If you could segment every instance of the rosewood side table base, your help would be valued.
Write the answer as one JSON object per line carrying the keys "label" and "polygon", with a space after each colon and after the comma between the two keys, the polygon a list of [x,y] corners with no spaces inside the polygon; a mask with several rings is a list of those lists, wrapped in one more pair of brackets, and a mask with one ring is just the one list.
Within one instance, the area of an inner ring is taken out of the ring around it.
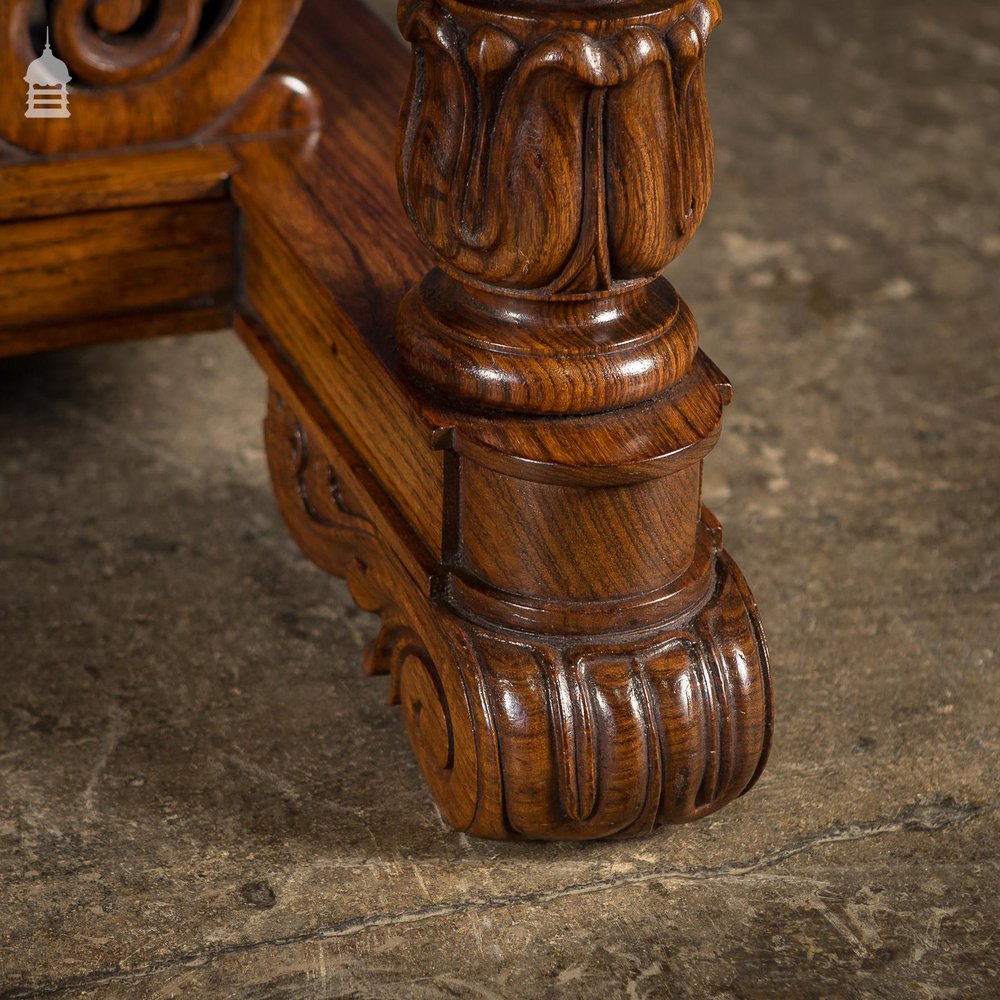
{"label": "rosewood side table base", "polygon": [[[354,3],[307,5],[284,53],[312,86],[285,75],[226,128],[201,122],[178,151],[135,149],[90,160],[101,178],[143,164],[151,192],[127,211],[148,213],[168,202],[213,215],[214,307],[225,311],[271,382],[265,445],[280,510],[302,550],[324,570],[346,578],[359,605],[382,616],[382,631],[366,655],[366,670],[389,676],[420,766],[441,812],[455,828],[477,836],[576,839],[633,835],[708,814],[751,788],[766,762],[773,720],[766,645],[746,581],[723,547],[721,526],[701,502],[701,465],[717,440],[732,387],[699,348],[696,321],[660,272],[689,242],[705,211],[712,181],[712,141],[704,90],[704,50],[721,13],[714,0],[588,2],[403,0],[399,24],[413,51],[395,166],[386,147],[408,70],[401,49]],[[74,324],[75,341],[52,331],[63,318],[0,314],[0,346],[6,353],[96,338],[94,330],[167,332],[156,316],[205,310],[207,293],[194,289],[187,300],[138,301],[107,325],[96,304]],[[84,160],[42,158],[13,153],[0,174],[28,185],[72,175]],[[194,254],[156,227],[164,282]],[[36,226],[25,197],[6,206],[0,193],[3,226]],[[295,12],[290,9],[268,27],[275,48]],[[78,208],[64,190],[60,224],[72,228]],[[30,146],[8,119],[0,134],[20,150]],[[318,97],[325,107],[325,129],[314,128]],[[57,152],[81,148],[73,135]]]}

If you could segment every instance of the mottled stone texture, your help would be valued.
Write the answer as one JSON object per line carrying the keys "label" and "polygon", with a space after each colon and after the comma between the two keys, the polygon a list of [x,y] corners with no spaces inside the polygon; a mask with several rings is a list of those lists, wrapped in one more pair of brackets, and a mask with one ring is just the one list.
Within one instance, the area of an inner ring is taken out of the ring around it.
{"label": "mottled stone texture", "polygon": [[709,464],[705,488],[757,593],[772,642],[779,711],[773,762],[755,792],[713,819],[634,843],[570,846],[480,844],[448,832],[434,815],[383,680],[363,679],[358,663],[376,622],[353,608],[345,589],[300,558],[278,520],[266,480],[259,425],[264,399],[262,380],[231,334],[104,348],[0,364],[0,996],[233,997],[996,997],[998,890],[998,418],[1000,7],[980,0],[844,0],[838,3],[732,2],[710,59],[720,172],[708,223],[672,276],[701,319],[704,343],[738,386],[722,445]]}

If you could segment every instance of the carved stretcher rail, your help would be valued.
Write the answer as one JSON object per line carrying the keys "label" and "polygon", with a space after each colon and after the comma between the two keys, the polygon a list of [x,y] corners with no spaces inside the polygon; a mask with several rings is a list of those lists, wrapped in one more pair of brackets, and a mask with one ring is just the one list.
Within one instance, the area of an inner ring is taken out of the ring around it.
{"label": "carved stretcher rail", "polygon": [[[388,674],[422,771],[445,818],[458,829],[480,836],[566,839],[630,835],[708,814],[751,788],[764,766],[771,740],[772,698],[765,641],[745,579],[724,549],[721,526],[701,502],[701,466],[719,437],[732,386],[698,347],[696,320],[661,272],[693,236],[707,205],[712,181],[712,145],[703,74],[707,45],[721,14],[714,0],[608,0],[604,2],[403,0],[399,22],[413,55],[354,2],[307,5],[284,54],[312,83],[292,104],[244,116],[239,130],[208,123],[222,108],[199,108],[185,127],[199,142],[169,164],[163,151],[101,157],[101,199],[111,199],[122,161],[157,167],[145,198],[118,197],[107,214],[159,211],[180,200],[203,220],[233,214],[199,251],[220,268],[212,301],[235,312],[236,328],[271,381],[265,440],[279,507],[300,547],[323,569],[346,578],[359,605],[382,616],[383,629],[366,658],[368,672]],[[195,34],[182,18],[167,47],[154,19],[144,56],[113,61],[100,40],[129,18],[129,3],[102,5],[99,38],[81,31],[69,2],[55,36],[94,91],[139,101],[146,85],[185,70],[254,4],[205,5]],[[34,192],[0,206],[35,232],[107,203],[64,193],[64,214],[39,213],[38,191],[82,168],[72,161],[8,165],[6,178],[33,176]],[[0,347],[61,346],[51,326],[76,304],[70,290],[42,334],[0,301]],[[85,147],[68,132],[40,143],[0,116],[0,133],[23,150],[69,150],[108,144],[107,129]],[[152,292],[119,321],[198,309],[198,294],[175,303]],[[163,277],[189,266],[195,251],[155,227],[149,239],[167,243]],[[104,220],[125,245],[132,218]],[[320,97],[326,127],[303,131]],[[272,47],[262,41],[254,51],[262,73]],[[392,139],[405,92],[395,158]],[[188,8],[162,3],[162,17]],[[177,138],[175,124],[151,137]]]}

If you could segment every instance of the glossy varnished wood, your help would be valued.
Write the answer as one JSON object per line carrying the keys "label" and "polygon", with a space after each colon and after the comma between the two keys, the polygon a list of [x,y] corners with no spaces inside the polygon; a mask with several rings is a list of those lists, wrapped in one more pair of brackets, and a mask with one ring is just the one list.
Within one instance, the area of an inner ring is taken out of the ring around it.
{"label": "glossy varnished wood", "polygon": [[222,144],[202,147],[173,149],[115,157],[99,156],[24,162],[0,167],[0,220],[23,220],[75,215],[93,211],[222,199],[226,197],[228,181],[236,165],[233,155]]}
{"label": "glossy varnished wood", "polygon": [[[475,211],[454,179],[479,168],[458,165],[447,137],[475,133],[468,109],[482,106],[482,95],[460,99],[454,79],[419,46],[440,44],[442,32],[416,35],[415,78],[404,106],[399,187],[421,242],[406,235],[385,143],[396,102],[381,84],[403,79],[402,56],[366,14],[307,7],[290,51],[311,66],[335,125],[311,142],[247,143],[232,189],[246,220],[246,265],[240,332],[267,371],[273,386],[265,439],[281,512],[307,555],[326,569],[346,577],[362,607],[379,611],[384,629],[367,657],[370,671],[390,674],[413,745],[441,812],[459,829],[489,837],[585,838],[646,832],[659,823],[696,819],[745,792],[765,765],[772,713],[767,653],[752,597],[701,500],[701,465],[720,433],[729,380],[697,349],[697,326],[659,270],[690,239],[707,199],[712,159],[700,79],[707,35],[718,17],[714,5],[619,5],[632,9],[507,14],[508,5],[401,4],[401,22],[406,32],[418,21],[456,34],[457,59],[473,51],[491,72],[458,75],[502,88],[530,50],[562,26],[605,52],[662,34],[656,71],[637,85],[633,76],[573,81],[557,74],[543,100],[557,102],[560,87],[606,89],[632,139],[621,138],[622,169],[642,169],[624,149],[669,131],[650,100],[667,101],[692,117],[685,137],[649,189],[633,178],[621,188],[635,192],[636,204],[594,216],[593,160],[551,180],[551,196],[588,204],[576,221],[591,260],[645,262],[629,272],[590,266],[574,248],[555,241],[547,251],[518,244],[526,229],[503,224],[517,212],[546,239],[550,228],[542,216],[574,209],[544,200],[532,208],[501,155],[490,159],[497,191],[508,191],[510,211],[484,197]],[[502,263],[523,258],[544,268],[540,255],[579,263],[572,283],[558,288],[542,272],[519,284]],[[662,92],[671,37],[693,63],[686,102]],[[492,58],[496,22],[516,17],[518,53]],[[489,260],[463,245],[476,227],[492,229]],[[441,141],[418,167],[413,134],[427,128]],[[649,234],[648,254],[612,221],[629,214],[635,234]],[[530,87],[508,109],[537,123]],[[614,360],[632,357],[635,378],[617,379]],[[632,112],[619,87],[638,86],[645,93]],[[575,114],[594,102],[565,95]],[[557,130],[545,133],[545,147],[567,140]]]}
{"label": "glossy varnished wood", "polygon": [[411,373],[429,386],[472,405],[519,412],[562,414],[607,410],[657,396],[679,378],[690,365],[698,337],[690,313],[658,275],[691,239],[705,212],[713,175],[713,150],[704,87],[704,60],[709,37],[721,14],[715,0],[605,5],[541,4],[529,15],[515,5],[425,0],[400,4],[400,27],[415,51],[399,144],[400,187],[411,220],[440,267],[404,303],[398,330],[400,349]]}
{"label": "glossy varnished wood", "polygon": [[[359,605],[382,615],[383,629],[366,656],[368,672],[390,674],[392,698],[401,703],[409,734],[430,787],[445,818],[459,829],[489,837],[518,836],[573,839],[647,832],[658,823],[692,819],[712,811],[746,789],[763,768],[770,739],[770,694],[764,641],[744,579],[728,556],[721,555],[696,612],[656,628],[564,637],[492,625],[457,611],[436,592],[440,570],[282,352],[259,327],[242,319],[239,329],[273,382],[265,439],[280,508],[302,549],[324,569],[345,576]],[[717,552],[722,539],[714,519],[706,515],[706,557]]]}
{"label": "glossy varnished wood", "polygon": [[0,114],[0,354],[8,355],[130,337],[144,337],[224,326],[232,321],[238,265],[237,218],[229,194],[229,181],[237,164],[230,146],[253,136],[310,132],[319,125],[319,98],[298,76],[267,66],[289,31],[301,0],[249,5],[238,0],[172,5],[142,17],[142,5],[96,4],[67,0],[49,5],[50,32],[56,51],[66,59],[73,76],[69,119],[25,118],[22,79],[44,36],[31,19],[31,3],[0,0],[5,33],[0,42],[0,77],[16,100],[4,101]]}
{"label": "glossy varnished wood", "polygon": [[[166,3],[149,18],[146,4],[87,0],[59,0],[50,6],[49,19],[53,49],[67,65],[74,82],[70,97],[71,117],[63,119],[26,119],[22,99],[0,102],[0,139],[16,148],[36,154],[77,153],[83,151],[132,148],[182,140],[210,130],[246,98],[278,51],[303,0],[221,0]],[[0,94],[22,95],[25,70],[40,52],[44,35],[31,24],[33,0],[1,0],[0,10],[4,31],[0,41]]]}
{"label": "glossy varnished wood", "polygon": [[235,280],[234,221],[233,207],[226,199],[177,205],[117,210],[7,224],[0,228],[0,328],[191,305],[201,307],[231,302]]}
{"label": "glossy varnished wood", "polygon": [[[264,438],[279,508],[302,550],[323,569],[346,578],[359,605],[382,616],[382,630],[365,657],[370,674],[387,674],[430,791],[448,822],[476,836],[566,839],[633,835],[706,815],[749,789],[766,763],[773,722],[767,652],[754,601],[701,497],[702,464],[718,440],[733,387],[699,347],[696,319],[660,272],[692,238],[706,208],[712,180],[712,141],[702,76],[709,38],[721,15],[714,0],[608,0],[604,2],[403,0],[399,22],[411,53],[355,0],[307,3],[282,55],[297,75],[266,67],[299,4],[213,3],[195,33],[182,3],[144,34],[124,4],[88,9],[83,0],[56,3],[55,38],[87,86],[77,122],[45,137],[1,114],[0,271],[20,295],[0,289],[0,353],[41,349],[224,318],[235,304],[236,329],[271,382]],[[7,0],[15,30],[0,47],[0,80],[35,44],[25,32],[27,2]],[[157,101],[166,83],[192,101],[174,118]],[[56,268],[60,246],[77,240],[66,267]],[[125,110],[150,107],[150,119],[136,126]],[[222,81],[242,47],[247,63]]]}

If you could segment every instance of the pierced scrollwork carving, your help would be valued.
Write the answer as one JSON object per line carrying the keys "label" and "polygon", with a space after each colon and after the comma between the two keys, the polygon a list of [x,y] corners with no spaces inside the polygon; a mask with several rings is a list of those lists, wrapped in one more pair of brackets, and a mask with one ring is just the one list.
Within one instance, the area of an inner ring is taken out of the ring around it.
{"label": "pierced scrollwork carving", "polygon": [[188,56],[198,38],[232,6],[231,0],[221,3],[202,0],[63,0],[53,7],[52,30],[55,45],[77,80],[94,85],[115,85],[153,77],[169,69]]}
{"label": "pierced scrollwork carving", "polygon": [[[71,117],[41,122],[24,119],[24,108],[14,100],[0,103],[0,140],[32,153],[44,154],[109,149],[180,140],[205,131],[236,107],[269,66],[284,41],[303,0],[147,0],[52,0],[45,6],[44,23],[35,21],[33,0],[1,0],[5,28],[0,43],[0,94],[19,93],[26,67],[38,56],[46,25],[49,29],[54,53],[67,64],[73,78],[70,90]],[[288,100],[306,89],[300,83]]]}
{"label": "pierced scrollwork carving", "polygon": [[572,11],[544,12],[528,18],[455,0],[411,0],[400,5],[400,25],[415,51],[399,153],[402,196],[416,229],[444,267],[463,280],[548,295],[608,290],[625,283],[652,279],[684,248],[704,216],[713,177],[713,144],[704,88],[704,59],[708,38],[721,16],[716,0],[682,0],[652,12],[596,20]]}

